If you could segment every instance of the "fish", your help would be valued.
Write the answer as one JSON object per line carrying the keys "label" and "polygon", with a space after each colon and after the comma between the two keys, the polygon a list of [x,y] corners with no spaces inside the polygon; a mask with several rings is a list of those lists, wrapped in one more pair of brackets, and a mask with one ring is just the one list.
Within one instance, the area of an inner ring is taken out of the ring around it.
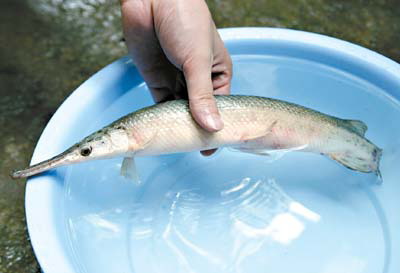
{"label": "fish", "polygon": [[60,166],[78,163],[91,160],[119,157],[124,157],[120,173],[127,178],[138,179],[134,158],[137,157],[189,152],[228,147],[241,152],[267,156],[273,151],[289,151],[293,150],[320,154],[329,157],[349,169],[366,173],[374,173],[380,176],[379,165],[383,151],[364,136],[368,126],[364,122],[357,120],[342,119],[286,101],[266,97],[239,95],[227,95],[225,96],[214,96],[224,125],[223,129],[217,132],[209,132],[200,127],[195,121],[190,113],[188,100],[178,100],[168,101],[140,109],[121,118],[91,134],[58,155],[49,159],[21,170],[17,170],[11,173],[11,177],[15,179],[29,177]]}

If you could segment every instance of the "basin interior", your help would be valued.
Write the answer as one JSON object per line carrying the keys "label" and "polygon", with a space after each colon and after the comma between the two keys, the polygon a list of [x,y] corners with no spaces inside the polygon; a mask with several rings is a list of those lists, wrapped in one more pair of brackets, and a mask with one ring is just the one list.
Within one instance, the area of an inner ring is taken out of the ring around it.
{"label": "basin interior", "polygon": [[[351,73],[352,61],[348,59],[346,65],[328,58],[317,60],[306,50],[293,51],[289,46],[286,51],[277,45],[253,44],[251,48],[246,48],[246,43],[234,48],[230,45],[234,66],[232,93],[272,97],[296,103],[341,118],[362,120],[368,125],[367,138],[383,149],[381,168],[383,182],[378,180],[374,174],[365,174],[352,171],[321,155],[298,152],[290,152],[279,158],[241,153],[230,149],[222,149],[210,157],[203,157],[197,152],[135,159],[141,183],[135,183],[120,176],[121,158],[89,162],[62,168],[54,173],[62,175],[63,195],[60,216],[62,223],[60,230],[67,243],[66,251],[78,272],[134,272],[139,273],[168,272],[231,272],[362,273],[395,272],[392,256],[399,255],[400,235],[391,227],[400,226],[400,217],[395,213],[398,206],[400,168],[395,166],[399,159],[400,129],[400,97],[385,89],[380,78],[367,78],[367,72]],[[152,103],[146,87],[141,81],[131,82],[126,75],[119,80],[128,81],[124,93],[111,86],[109,92],[116,92],[111,102],[96,107],[82,130],[75,131],[70,139],[77,140],[128,113]],[[130,62],[121,62],[116,65],[131,67]],[[123,73],[137,73],[129,68]]]}

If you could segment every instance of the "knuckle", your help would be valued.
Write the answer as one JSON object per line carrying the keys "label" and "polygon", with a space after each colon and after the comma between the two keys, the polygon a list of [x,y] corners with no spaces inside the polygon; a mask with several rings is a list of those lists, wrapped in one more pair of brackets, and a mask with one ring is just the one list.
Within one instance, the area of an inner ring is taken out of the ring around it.
{"label": "knuckle", "polygon": [[191,99],[190,97],[191,104],[198,106],[203,105],[207,105],[214,104],[214,99],[211,93],[200,92],[202,93],[194,94]]}
{"label": "knuckle", "polygon": [[189,101],[189,106],[191,110],[198,114],[201,113],[218,113],[218,110],[215,103],[213,98],[211,97],[212,98],[207,98],[197,99],[193,100],[193,99]]}

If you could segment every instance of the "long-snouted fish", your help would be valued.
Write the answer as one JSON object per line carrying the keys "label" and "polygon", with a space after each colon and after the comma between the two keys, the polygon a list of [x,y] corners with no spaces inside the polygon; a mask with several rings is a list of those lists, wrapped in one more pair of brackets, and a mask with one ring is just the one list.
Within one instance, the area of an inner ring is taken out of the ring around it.
{"label": "long-snouted fish", "polygon": [[133,157],[176,153],[225,147],[230,147],[246,152],[265,155],[269,150],[294,149],[326,155],[350,169],[362,172],[374,172],[379,175],[379,166],[382,150],[364,137],[367,127],[363,122],[355,120],[346,120],[327,115],[292,103],[264,97],[231,95],[232,96],[216,96],[217,104],[225,127],[220,131],[213,133],[208,132],[198,126],[190,114],[187,100],[174,100],[147,107],[127,115],[85,138],[62,153],[50,159],[11,174],[12,178],[20,178],[27,177],[61,166],[90,160],[120,156],[125,157],[122,166],[122,173],[127,176],[134,176],[134,164]]}

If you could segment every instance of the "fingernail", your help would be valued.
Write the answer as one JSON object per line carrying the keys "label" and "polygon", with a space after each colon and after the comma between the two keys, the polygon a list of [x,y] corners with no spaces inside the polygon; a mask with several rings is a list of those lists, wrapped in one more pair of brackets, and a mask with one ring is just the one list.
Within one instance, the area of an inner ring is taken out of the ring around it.
{"label": "fingernail", "polygon": [[222,129],[223,127],[223,123],[219,115],[210,113],[205,116],[205,122],[208,127],[215,131],[218,131]]}

